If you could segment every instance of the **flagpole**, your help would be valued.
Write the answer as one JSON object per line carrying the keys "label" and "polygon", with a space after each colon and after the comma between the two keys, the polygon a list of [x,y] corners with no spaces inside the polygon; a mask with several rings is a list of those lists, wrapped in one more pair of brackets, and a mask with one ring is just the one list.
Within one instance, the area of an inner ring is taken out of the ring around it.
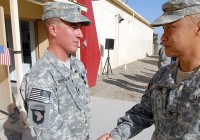
{"label": "flagpole", "polygon": [[23,116],[25,112],[24,109],[23,103],[19,89],[23,78],[22,60],[22,56],[20,40],[21,40],[20,37],[19,22],[18,5],[18,0],[10,0],[10,6],[11,20],[13,43],[14,52],[15,66],[16,73],[17,87],[17,95],[16,104],[18,107],[20,111],[20,128],[23,129],[23,121],[24,117]]}

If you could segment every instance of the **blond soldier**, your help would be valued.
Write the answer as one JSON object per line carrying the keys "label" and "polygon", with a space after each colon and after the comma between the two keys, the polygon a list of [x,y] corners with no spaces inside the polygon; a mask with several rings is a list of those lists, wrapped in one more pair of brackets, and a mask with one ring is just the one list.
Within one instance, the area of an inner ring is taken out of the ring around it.
{"label": "blond soldier", "polygon": [[25,103],[28,115],[28,124],[34,128],[38,140],[85,140],[89,139],[90,111],[90,102],[85,69],[81,61],[70,55],[76,52],[80,40],[83,36],[81,29],[82,26],[88,26],[91,22],[81,14],[80,7],[75,4],[70,4],[59,2],[48,2],[44,4],[44,13],[42,17],[49,42],[49,46],[44,55],[32,68],[25,76],[21,85],[21,93]]}

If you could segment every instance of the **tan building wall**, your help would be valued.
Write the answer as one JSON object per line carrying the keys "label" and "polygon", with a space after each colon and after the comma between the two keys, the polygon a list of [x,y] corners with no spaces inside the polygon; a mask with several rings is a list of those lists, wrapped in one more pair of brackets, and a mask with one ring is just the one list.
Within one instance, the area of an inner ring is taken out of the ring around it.
{"label": "tan building wall", "polygon": [[48,46],[48,42],[47,38],[46,33],[43,26],[43,22],[40,20],[41,21],[37,21],[37,31],[38,45],[37,49],[38,55],[37,53],[38,57],[37,56],[38,60],[44,53],[44,52]]}
{"label": "tan building wall", "polygon": [[[44,44],[46,37],[43,27],[42,23],[41,25],[42,6],[29,2],[25,0],[18,0],[19,20],[21,20],[34,21],[35,25],[36,41],[36,45],[35,47],[38,51],[37,58],[38,58],[42,55],[44,51],[43,51],[45,47],[43,47],[43,45],[46,46],[48,45]],[[11,88],[10,84],[9,71],[9,67],[1,65],[0,66],[0,90],[1,88],[0,97],[0,110],[2,110],[6,112],[10,112],[11,108],[10,109],[11,105],[13,105]],[[0,7],[1,5],[4,9],[4,13],[1,12],[0,27],[0,36],[1,36],[0,40],[0,44],[4,46],[6,46],[7,45],[6,40],[6,35],[5,30],[3,30],[5,27],[5,23],[4,19],[6,18],[10,19],[11,18],[10,13],[10,5],[9,0],[0,0]],[[4,116],[0,115],[0,120],[8,116]],[[10,36],[11,38],[13,37],[11,36]],[[41,47],[41,51],[40,49]]]}
{"label": "tan building wall", "polygon": [[[119,1],[111,0],[96,1],[94,0],[92,4],[93,4],[93,8],[94,12],[95,20],[99,42],[101,47],[105,48],[105,42],[106,38],[110,38],[115,39],[114,46],[114,50],[110,50],[110,61],[112,68],[114,68],[139,59],[146,57],[146,54],[151,55],[153,54],[153,29],[148,22],[130,8],[128,7],[123,3]],[[101,61],[100,72],[103,68],[107,58],[108,50],[103,49],[103,56],[101,57]],[[124,20],[119,23],[118,16],[119,13]],[[102,48],[99,49],[102,50]]]}

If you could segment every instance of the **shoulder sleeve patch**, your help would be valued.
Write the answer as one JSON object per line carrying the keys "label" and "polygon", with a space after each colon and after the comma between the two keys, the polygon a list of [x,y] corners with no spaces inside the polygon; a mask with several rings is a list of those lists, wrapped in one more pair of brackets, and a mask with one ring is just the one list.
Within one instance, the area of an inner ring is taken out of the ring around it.
{"label": "shoulder sleeve patch", "polygon": [[32,88],[30,96],[30,100],[36,101],[40,102],[49,103],[51,94],[51,92],[39,89],[35,88]]}

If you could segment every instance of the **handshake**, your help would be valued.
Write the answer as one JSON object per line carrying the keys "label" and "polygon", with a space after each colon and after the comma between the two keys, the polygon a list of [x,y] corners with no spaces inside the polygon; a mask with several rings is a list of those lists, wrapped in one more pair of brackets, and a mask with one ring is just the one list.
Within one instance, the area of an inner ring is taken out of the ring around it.
{"label": "handshake", "polygon": [[115,140],[113,139],[112,139],[108,133],[107,133],[103,135],[99,138],[96,140]]}

